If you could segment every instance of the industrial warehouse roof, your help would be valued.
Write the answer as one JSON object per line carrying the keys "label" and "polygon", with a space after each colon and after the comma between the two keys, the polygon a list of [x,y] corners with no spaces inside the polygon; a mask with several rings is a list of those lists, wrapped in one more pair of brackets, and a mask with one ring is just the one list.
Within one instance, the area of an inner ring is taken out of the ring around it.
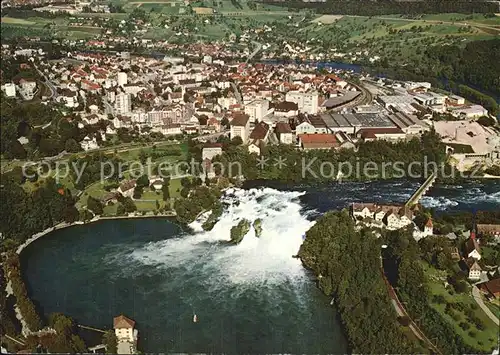
{"label": "industrial warehouse roof", "polygon": [[344,94],[346,95],[330,98],[324,102],[323,102],[322,106],[329,108],[337,107],[342,105],[354,99],[362,93],[358,91],[349,91]]}
{"label": "industrial warehouse roof", "polygon": [[387,128],[396,127],[394,123],[385,115],[376,113],[369,113],[343,114],[325,113],[320,116],[329,128],[352,127],[377,128]]}
{"label": "industrial warehouse roof", "polygon": [[299,137],[302,146],[306,149],[317,149],[334,148],[338,146],[338,142],[336,138],[333,134],[300,134]]}

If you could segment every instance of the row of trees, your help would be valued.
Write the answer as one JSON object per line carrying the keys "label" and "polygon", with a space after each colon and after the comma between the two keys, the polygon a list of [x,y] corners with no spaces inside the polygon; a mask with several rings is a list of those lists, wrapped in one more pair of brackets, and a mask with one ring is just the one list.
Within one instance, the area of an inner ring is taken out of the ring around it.
{"label": "row of trees", "polygon": [[21,273],[19,257],[15,252],[8,252],[4,265],[4,270],[5,274],[10,281],[12,286],[12,290],[16,299],[17,305],[30,331],[37,331],[41,329],[43,325],[42,321],[36,310],[35,306],[28,296],[25,284],[22,278]]}
{"label": "row of trees", "polygon": [[[0,320],[1,318],[0,327],[0,338],[6,334],[12,336],[17,335],[20,331],[21,325],[16,317],[14,309],[15,298],[12,295],[8,296],[4,287],[0,288]],[[5,277],[5,273],[3,268],[0,268],[0,284],[5,285],[7,284],[7,280]]]}
{"label": "row of trees", "polygon": [[422,352],[418,345],[406,338],[397,321],[395,312],[391,304],[380,270],[380,258],[381,242],[368,230],[356,231],[353,221],[346,210],[339,212],[330,212],[322,216],[308,232],[298,254],[305,266],[313,271],[317,275],[320,289],[327,295],[334,296],[340,315],[352,352],[359,353],[407,353]]}
{"label": "row of trees", "polygon": [[[216,173],[224,176],[231,177],[242,175],[248,180],[263,179],[299,182],[300,181],[324,181],[336,179],[338,172],[342,172],[345,180],[368,180],[376,178],[387,178],[398,177],[398,169],[396,161],[404,172],[402,177],[407,176],[411,166],[411,175],[423,176],[432,173],[432,165],[426,170],[425,162],[440,164],[445,163],[446,155],[444,146],[435,132],[426,133],[420,138],[398,142],[378,141],[365,142],[360,144],[357,151],[344,149],[338,150],[324,150],[298,151],[294,147],[283,145],[266,147],[261,155],[269,160],[263,165],[258,163],[261,158],[249,153],[243,146],[225,145],[223,154],[214,158],[214,169]],[[273,159],[281,157],[285,166],[276,164]],[[417,167],[413,162],[422,162]]]}

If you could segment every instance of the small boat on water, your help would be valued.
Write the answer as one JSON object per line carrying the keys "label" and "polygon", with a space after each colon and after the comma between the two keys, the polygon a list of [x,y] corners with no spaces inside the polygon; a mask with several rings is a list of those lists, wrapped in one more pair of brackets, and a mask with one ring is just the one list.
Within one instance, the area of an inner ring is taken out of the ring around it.
{"label": "small boat on water", "polygon": [[196,323],[198,321],[197,316],[195,313],[193,317],[193,322]]}
{"label": "small boat on water", "polygon": [[331,303],[330,301],[330,305],[333,305],[334,303],[335,298],[332,298]]}

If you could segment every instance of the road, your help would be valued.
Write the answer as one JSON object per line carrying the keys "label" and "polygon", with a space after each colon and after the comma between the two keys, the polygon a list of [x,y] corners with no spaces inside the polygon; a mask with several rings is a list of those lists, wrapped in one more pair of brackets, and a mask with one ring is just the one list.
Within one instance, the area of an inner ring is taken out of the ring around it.
{"label": "road", "polygon": [[[406,316],[410,321],[410,328],[415,335],[420,339],[426,342],[430,349],[431,349],[437,354],[442,355],[441,351],[431,342],[421,330],[418,326],[409,315],[405,308],[401,303],[394,289],[387,279],[384,273],[383,267],[381,264],[380,270],[388,291],[389,296],[394,307],[399,317],[400,316]],[[382,264],[382,258],[381,261]]]}
{"label": "road", "polygon": [[472,288],[472,295],[475,300],[479,306],[494,323],[498,326],[500,326],[500,324],[499,320],[484,303],[481,297],[481,295],[479,289],[474,285]]}
{"label": "road", "polygon": [[240,93],[235,83],[231,81],[230,83],[232,87],[237,100],[240,105],[243,105],[243,101]]}
{"label": "road", "polygon": [[39,70],[39,68],[34,63],[35,68],[41,76],[45,79],[44,84],[49,88],[51,92],[51,97],[50,95],[49,99],[53,98],[56,99],[58,95],[57,90],[53,84],[43,72]]}
{"label": "road", "polygon": [[113,114],[114,110],[113,106],[108,102],[107,98],[104,98],[103,102],[105,106],[105,113],[109,114]]}
{"label": "road", "polygon": [[245,62],[245,64],[249,64],[248,63],[262,48],[262,44],[258,42],[254,41],[251,42],[253,43],[257,46],[255,50],[251,53]]}

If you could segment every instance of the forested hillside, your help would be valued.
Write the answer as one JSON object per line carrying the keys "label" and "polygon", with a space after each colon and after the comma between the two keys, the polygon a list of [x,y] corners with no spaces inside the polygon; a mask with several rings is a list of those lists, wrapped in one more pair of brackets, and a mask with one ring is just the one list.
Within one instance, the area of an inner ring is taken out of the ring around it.
{"label": "forested hillside", "polygon": [[319,286],[325,294],[334,296],[340,315],[347,336],[353,353],[421,353],[425,351],[405,337],[402,327],[398,324],[396,313],[392,307],[382,276],[380,268],[380,259],[381,241],[374,236],[371,231],[355,231],[354,223],[346,210],[341,212],[330,212],[321,217],[313,227],[306,233],[306,238],[299,251],[299,256],[306,267],[310,268],[318,276]]}
{"label": "forested hillside", "polygon": [[498,5],[492,2],[480,1],[429,0],[413,1],[377,0],[379,1],[354,0],[339,1],[337,0],[328,0],[324,3],[318,2],[304,2],[301,0],[261,0],[260,2],[268,4],[300,9],[307,8],[316,9],[317,13],[335,14],[358,15],[368,16],[390,14],[411,14],[434,13],[493,13],[498,12]]}
{"label": "forested hillside", "polygon": [[447,78],[451,80],[472,84],[480,88],[491,92],[500,95],[500,66],[499,62],[500,54],[500,39],[495,39],[486,41],[474,41],[467,44],[463,49],[456,46],[445,46],[429,48],[426,53],[430,60],[434,60],[440,63],[440,69],[436,74]]}

